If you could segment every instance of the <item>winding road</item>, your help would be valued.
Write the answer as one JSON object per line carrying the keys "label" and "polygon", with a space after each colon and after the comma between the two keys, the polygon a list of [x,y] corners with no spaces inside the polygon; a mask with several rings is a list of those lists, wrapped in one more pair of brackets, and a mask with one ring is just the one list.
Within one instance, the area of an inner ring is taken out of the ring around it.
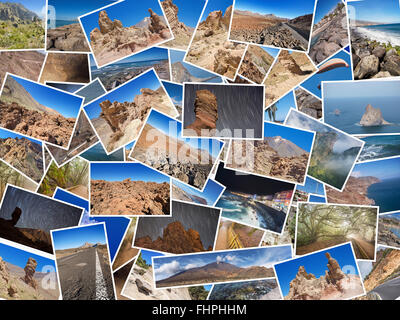
{"label": "winding road", "polygon": [[395,300],[399,298],[400,298],[400,277],[397,277],[382,284],[371,291],[372,292],[378,295],[383,300]]}

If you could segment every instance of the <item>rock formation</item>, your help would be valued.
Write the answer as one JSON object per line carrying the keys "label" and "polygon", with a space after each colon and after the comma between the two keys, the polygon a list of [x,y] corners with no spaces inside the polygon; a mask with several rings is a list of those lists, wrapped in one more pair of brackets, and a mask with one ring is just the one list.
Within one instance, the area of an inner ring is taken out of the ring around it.
{"label": "rock formation", "polygon": [[160,251],[177,254],[207,251],[212,251],[212,246],[207,249],[204,248],[198,232],[190,228],[186,231],[182,225],[179,221],[169,223],[163,231],[163,238],[159,237],[154,241],[148,236],[143,237],[135,240],[135,246]]}
{"label": "rock formation", "polygon": [[179,8],[174,4],[172,0],[165,0],[160,2],[164,10],[166,18],[168,21],[172,31],[174,39],[162,45],[169,47],[179,49],[186,50],[190,42],[194,29],[185,25],[183,22],[179,21],[178,16]]}
{"label": "rock formation", "polygon": [[74,23],[67,25],[63,26],[52,29],[47,29],[47,36],[46,49],[49,51],[61,51],[84,52],[90,52],[88,44],[83,31],[79,23]]}
{"label": "rock formation", "polygon": [[134,26],[124,27],[121,21],[116,19],[113,21],[109,19],[106,10],[99,11],[99,29],[97,27],[90,32],[90,40],[92,49],[99,66],[109,63],[131,54],[162,42],[172,37],[168,27],[160,17],[149,8],[150,22],[146,27]]}
{"label": "rock formation", "polygon": [[205,21],[201,22],[196,30],[191,46],[186,57],[186,61],[187,61],[211,71],[227,77],[233,79],[245,49],[245,45],[227,40],[231,14],[232,14],[232,5],[226,9],[225,14],[223,14],[221,10],[210,12]]}
{"label": "rock formation", "polygon": [[322,101],[306,91],[300,88],[295,89],[295,93],[297,105],[298,110],[306,114],[307,114],[316,119],[318,119],[322,118]]}
{"label": "rock formation", "polygon": [[327,252],[326,255],[328,262],[326,271],[324,276],[317,278],[311,273],[307,273],[304,266],[300,266],[295,278],[290,283],[289,293],[283,298],[286,300],[329,300],[350,298],[354,296],[362,294],[363,290],[359,276],[353,275],[347,275],[343,273],[337,261]]}
{"label": "rock formation", "polygon": [[290,53],[286,50],[282,50],[279,56],[279,58],[280,64],[287,70],[294,74],[301,75],[303,75],[304,74],[302,70]]}
{"label": "rock formation", "polygon": [[117,181],[91,180],[91,215],[170,215],[170,184],[165,182],[163,183],[136,181],[131,181],[129,178],[122,181]]}
{"label": "rock formation", "polygon": [[374,108],[369,104],[368,104],[364,113],[360,121],[360,125],[365,126],[375,126],[388,125],[391,124],[383,119],[381,110],[378,108]]}
{"label": "rock formation", "polygon": [[37,264],[36,260],[32,258],[29,258],[26,265],[24,269],[25,273],[24,282],[32,287],[32,288],[37,289],[38,287],[38,285],[35,279],[33,278],[36,270]]}
{"label": "rock formation", "polygon": [[258,84],[262,83],[274,60],[274,58],[260,47],[256,45],[249,45],[247,49],[242,62],[240,66],[239,74],[254,82]]}
{"label": "rock formation", "polygon": [[23,137],[19,138],[17,137],[15,138],[0,138],[0,158],[15,168],[19,170],[38,183],[40,181],[43,175],[44,171],[43,157],[42,144],[35,143],[30,140]]}
{"label": "rock formation", "polygon": [[46,61],[39,81],[42,83],[54,81],[59,82],[69,82],[86,83],[90,82],[90,75],[88,59],[88,54],[58,53],[52,52],[48,53]]}
{"label": "rock formation", "polygon": [[202,135],[202,129],[207,130],[212,130],[216,129],[216,123],[218,119],[218,104],[216,96],[208,90],[196,90],[196,97],[194,103],[194,111],[196,118],[194,122],[186,127],[185,129],[190,129],[195,131],[198,136]]}
{"label": "rock formation", "polygon": [[14,74],[18,76],[26,78],[33,81],[37,81],[45,58],[44,54],[38,51],[8,51],[4,52],[0,52],[0,82],[1,84],[4,80],[6,72]]}
{"label": "rock formation", "polygon": [[184,190],[180,188],[175,184],[173,182],[172,187],[172,198],[175,200],[179,200],[189,202],[197,203],[206,205],[208,204],[206,199],[202,197],[197,196],[193,194],[190,194]]}

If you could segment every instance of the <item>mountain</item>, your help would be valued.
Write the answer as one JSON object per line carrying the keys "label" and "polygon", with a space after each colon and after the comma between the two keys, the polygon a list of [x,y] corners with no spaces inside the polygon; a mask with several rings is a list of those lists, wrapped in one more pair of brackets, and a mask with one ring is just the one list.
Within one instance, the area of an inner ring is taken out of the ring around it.
{"label": "mountain", "polygon": [[43,175],[43,158],[42,147],[40,144],[32,142],[31,140],[24,138],[9,138],[1,139],[0,137],[0,158],[2,159],[34,180],[38,182],[40,181]]}
{"label": "mountain", "polygon": [[191,194],[178,187],[177,185],[173,184],[172,185],[172,197],[173,199],[203,204],[208,205],[207,200],[199,196],[197,196],[193,194]]}
{"label": "mountain", "polygon": [[290,141],[283,138],[279,136],[274,136],[276,137],[268,137],[263,139],[268,142],[269,146],[275,150],[281,158],[282,157],[289,157],[300,156],[306,153],[308,153],[307,152]]}
{"label": "mountain", "polygon": [[12,76],[8,76],[4,85],[3,91],[1,96],[1,100],[7,103],[16,103],[21,106],[29,110],[34,110],[43,113],[55,115],[61,115],[60,113],[37,102],[25,88],[15,80]]}
{"label": "mountain", "polygon": [[203,266],[189,269],[178,273],[168,278],[157,281],[157,286],[160,287],[195,282],[213,282],[231,280],[249,279],[253,278],[253,279],[273,276],[272,270],[262,266],[253,266],[245,268],[238,267],[232,264],[224,262],[214,262]]}
{"label": "mountain", "polygon": [[246,16],[251,16],[263,18],[272,19],[277,20],[275,19],[285,20],[289,20],[286,18],[282,18],[277,16],[273,14],[263,14],[265,15],[255,12],[254,12],[247,10],[235,10],[235,14],[238,14]]}
{"label": "mountain", "polygon": [[94,244],[86,242],[81,246],[77,248],[80,248],[85,249],[86,248],[90,248],[94,246]]}
{"label": "mountain", "polygon": [[28,21],[40,20],[40,19],[37,14],[27,9],[26,7],[19,3],[1,2],[0,5],[0,20],[5,21],[10,21],[14,22],[19,20]]}
{"label": "mountain", "polygon": [[180,61],[176,62],[171,65],[171,69],[173,81],[175,81],[179,83],[188,82],[205,82],[212,79],[216,78],[218,76],[211,76],[207,78],[199,78],[192,75],[190,73],[187,69]]}

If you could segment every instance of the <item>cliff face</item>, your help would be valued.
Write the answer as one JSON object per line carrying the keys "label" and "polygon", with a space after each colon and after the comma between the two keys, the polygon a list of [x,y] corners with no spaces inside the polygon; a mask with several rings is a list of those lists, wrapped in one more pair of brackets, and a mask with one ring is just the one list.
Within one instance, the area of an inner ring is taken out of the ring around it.
{"label": "cliff face", "polygon": [[327,201],[331,203],[351,204],[366,205],[374,205],[375,203],[373,199],[369,199],[367,196],[368,188],[373,184],[381,182],[378,178],[374,177],[361,177],[357,178],[352,176],[350,176],[343,191],[343,192],[338,191],[327,186],[326,187]]}
{"label": "cliff face", "polygon": [[2,159],[17,169],[24,173],[35,181],[39,182],[43,175],[43,160],[42,145],[34,143],[30,140],[25,138],[7,138],[5,139],[0,139],[0,158]]}
{"label": "cliff face", "polygon": [[163,237],[159,237],[154,241],[148,236],[136,239],[135,242],[135,246],[140,247],[176,254],[198,252],[207,251],[211,251],[213,247],[204,248],[198,231],[191,229],[185,230],[181,223],[178,220],[167,225],[163,232]]}
{"label": "cliff face", "polygon": [[380,109],[378,108],[374,108],[369,104],[368,104],[364,113],[360,121],[360,125],[363,126],[374,126],[389,125],[390,123],[383,119],[382,113]]}
{"label": "cliff face", "polygon": [[164,23],[162,18],[149,9],[150,18],[148,25],[143,27],[135,26],[124,27],[121,21],[116,19],[113,21],[109,18],[105,10],[100,11],[99,16],[99,25],[100,29],[97,27],[90,32],[90,41],[94,54],[99,65],[103,65],[111,62],[128,55],[171,38],[172,36],[166,24]]}
{"label": "cliff face", "polygon": [[96,215],[170,215],[170,187],[169,183],[161,183],[137,181],[133,181],[127,179],[123,181],[116,181],[112,182],[101,180],[91,180],[91,214]]}
{"label": "cliff face", "polygon": [[69,51],[90,52],[85,36],[81,27],[79,23],[75,23],[73,24],[67,25],[53,29],[47,29],[47,39],[46,46],[47,50],[62,51]]}

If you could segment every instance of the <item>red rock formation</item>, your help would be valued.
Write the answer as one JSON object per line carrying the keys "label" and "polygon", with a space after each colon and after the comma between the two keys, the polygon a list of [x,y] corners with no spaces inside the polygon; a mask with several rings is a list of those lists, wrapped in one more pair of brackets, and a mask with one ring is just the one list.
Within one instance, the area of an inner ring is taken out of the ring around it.
{"label": "red rock formation", "polygon": [[33,279],[34,275],[36,270],[37,264],[36,260],[32,258],[29,258],[26,265],[24,269],[25,273],[24,282],[29,285],[35,289],[39,288],[38,287],[38,285],[35,279]]}
{"label": "red rock formation", "polygon": [[218,119],[218,105],[216,96],[208,90],[197,90],[194,105],[194,111],[196,118],[194,122],[186,127],[185,129],[191,129],[196,131],[197,135],[200,135],[202,129],[207,129],[209,130],[216,129],[216,122]]}
{"label": "red rock formation", "polygon": [[129,178],[122,181],[117,181],[91,180],[91,214],[96,215],[169,215],[170,211],[170,187],[169,183],[161,183],[137,181],[131,181]]}
{"label": "red rock formation", "polygon": [[281,65],[291,72],[291,73],[299,75],[303,75],[304,73],[296,61],[287,50],[282,50],[280,53],[279,57],[279,61]]}
{"label": "red rock formation", "polygon": [[163,232],[163,238],[159,237],[154,241],[148,236],[143,237],[135,240],[135,246],[166,252],[178,254],[185,253],[199,252],[206,251],[211,251],[213,247],[210,247],[206,250],[203,246],[199,234],[196,230],[190,229],[186,231],[182,225],[178,220],[167,225]]}

